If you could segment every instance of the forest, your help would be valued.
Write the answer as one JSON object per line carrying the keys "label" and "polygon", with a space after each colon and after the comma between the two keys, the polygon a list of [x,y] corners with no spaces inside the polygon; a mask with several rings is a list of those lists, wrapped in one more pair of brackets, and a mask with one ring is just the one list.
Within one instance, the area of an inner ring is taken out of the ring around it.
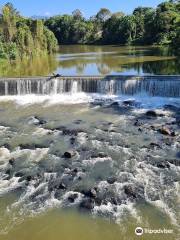
{"label": "forest", "polygon": [[100,9],[96,15],[86,19],[78,8],[69,15],[57,15],[49,18],[39,19],[26,18],[21,16],[11,3],[8,3],[2,8],[0,18],[0,58],[11,59],[30,57],[46,53],[50,54],[56,51],[58,45],[65,44],[107,44],[130,45],[170,45],[176,54],[180,54],[180,0],[169,0],[158,5],[156,9],[147,7],[139,7],[135,9],[131,15],[127,15],[122,12],[111,13],[109,9],[104,8]]}
{"label": "forest", "polygon": [[161,45],[172,45],[179,50],[180,42],[180,1],[174,1],[162,2],[156,9],[145,7],[139,7],[135,9],[131,15],[126,15],[122,12],[111,13],[109,9],[102,8],[97,14],[89,19],[84,18],[80,10],[76,10],[70,15],[61,15],[52,17],[45,21],[45,25],[52,31],[54,32],[59,44],[107,44],[136,45],[150,45],[154,44]]}
{"label": "forest", "polygon": [[0,18],[0,58],[9,60],[22,59],[26,57],[30,58],[44,54],[50,54],[56,50],[57,46],[57,41],[52,31],[49,30],[44,24],[42,20],[34,20],[29,18],[25,18],[21,16],[11,3],[6,3],[3,7],[1,11]]}

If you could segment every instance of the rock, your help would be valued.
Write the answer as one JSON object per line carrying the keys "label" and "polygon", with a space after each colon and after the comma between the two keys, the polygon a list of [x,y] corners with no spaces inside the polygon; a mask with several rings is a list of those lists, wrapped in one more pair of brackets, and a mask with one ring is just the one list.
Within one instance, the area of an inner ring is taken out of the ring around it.
{"label": "rock", "polygon": [[29,183],[33,178],[32,176],[27,176],[26,179]]}
{"label": "rock", "polygon": [[74,150],[69,150],[65,152],[63,156],[65,157],[63,158],[68,158],[69,159],[77,155],[77,152]]}
{"label": "rock", "polygon": [[112,107],[119,107],[119,102],[116,101],[111,104],[109,105]]}
{"label": "rock", "polygon": [[63,135],[76,136],[79,134],[77,133],[84,132],[84,130],[80,129],[68,129],[66,128],[62,130],[62,133]]}
{"label": "rock", "polygon": [[14,165],[15,161],[14,157],[13,159],[12,157],[9,161],[9,163],[12,167]]}
{"label": "rock", "polygon": [[15,177],[23,177],[25,175],[21,172],[17,172],[16,174],[15,172]]}
{"label": "rock", "polygon": [[47,122],[47,121],[37,116],[34,116],[35,119],[38,120],[38,124],[41,125],[48,123]]}
{"label": "rock", "polygon": [[115,177],[109,177],[107,180],[108,183],[110,184],[114,184],[117,180],[117,178]]}
{"label": "rock", "polygon": [[150,110],[146,112],[145,115],[149,117],[157,117],[158,116],[156,112],[152,110]]}
{"label": "rock", "polygon": [[98,152],[100,153],[94,154],[90,157],[92,158],[107,158],[109,156],[107,154],[103,152]]}
{"label": "rock", "polygon": [[110,200],[110,202],[114,205],[118,205],[118,201],[115,197],[111,197]]}
{"label": "rock", "polygon": [[10,175],[11,171],[10,169],[7,169],[5,173],[5,174]]}
{"label": "rock", "polygon": [[0,146],[1,147],[3,147],[9,150],[11,150],[11,148],[10,144],[6,143]]}
{"label": "rock", "polygon": [[81,193],[85,195],[87,197],[92,198],[96,198],[97,196],[97,192],[93,187],[92,189],[85,191],[87,190],[83,190]]}
{"label": "rock", "polygon": [[38,125],[42,125],[47,123],[47,121],[37,116],[33,116],[29,118],[28,123],[31,124]]}
{"label": "rock", "polygon": [[92,210],[93,209],[95,205],[95,201],[93,199],[89,198],[85,199],[80,203],[80,208],[87,210]]}
{"label": "rock", "polygon": [[139,127],[143,125],[143,121],[142,123],[141,121],[137,119],[134,124],[134,126],[138,126]]}
{"label": "rock", "polygon": [[162,169],[166,168],[170,168],[170,166],[168,162],[159,162],[161,163],[157,163],[156,165],[158,168],[162,168]]}
{"label": "rock", "polygon": [[64,183],[60,183],[57,187],[57,189],[65,190],[67,188],[65,184]]}
{"label": "rock", "polygon": [[19,145],[20,149],[27,149],[34,150],[38,148],[46,148],[49,146],[41,144],[28,143],[24,143],[26,144],[21,144]]}
{"label": "rock", "polygon": [[171,132],[171,130],[170,129],[166,127],[163,127],[157,131],[161,132],[160,133],[164,135],[175,136],[175,132]]}
{"label": "rock", "polygon": [[131,106],[134,105],[135,101],[136,100],[124,100],[123,103],[125,105]]}
{"label": "rock", "polygon": [[137,196],[135,192],[135,188],[134,190],[131,186],[124,186],[124,191],[126,195],[133,198],[137,198]]}
{"label": "rock", "polygon": [[171,159],[173,160],[168,160],[169,163],[175,165],[176,166],[180,166],[180,160],[178,159]]}
{"label": "rock", "polygon": [[71,137],[70,139],[70,143],[73,145],[75,143],[76,139],[75,137]]}
{"label": "rock", "polygon": [[161,148],[161,146],[157,143],[151,142],[153,143],[150,143],[149,147],[152,148],[156,148],[154,147],[158,148]]}
{"label": "rock", "polygon": [[78,198],[78,194],[77,193],[73,193],[75,194],[71,194],[68,198],[68,201],[72,203]]}

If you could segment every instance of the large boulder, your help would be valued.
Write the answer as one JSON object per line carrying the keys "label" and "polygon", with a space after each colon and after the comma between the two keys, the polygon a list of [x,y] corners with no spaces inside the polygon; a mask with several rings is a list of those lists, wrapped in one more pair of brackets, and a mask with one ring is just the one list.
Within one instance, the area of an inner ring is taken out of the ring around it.
{"label": "large boulder", "polygon": [[69,150],[65,152],[63,156],[65,156],[63,157],[69,159],[72,158],[77,155],[77,151],[73,150]]}
{"label": "large boulder", "polygon": [[148,117],[157,117],[158,116],[156,112],[154,110],[150,110],[148,111],[144,114]]}

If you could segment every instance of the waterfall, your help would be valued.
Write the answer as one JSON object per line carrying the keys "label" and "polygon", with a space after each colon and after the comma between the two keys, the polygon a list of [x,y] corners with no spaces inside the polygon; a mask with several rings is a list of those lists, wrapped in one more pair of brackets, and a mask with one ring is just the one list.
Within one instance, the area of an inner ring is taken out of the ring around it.
{"label": "waterfall", "polygon": [[143,95],[167,97],[180,97],[180,78],[178,77],[159,76],[149,77],[128,77],[115,76],[117,77],[97,79],[96,77],[92,78],[82,77],[78,79],[77,78],[69,77],[62,79],[55,79],[49,80],[46,78],[41,78],[7,79],[0,79],[0,96],[15,95],[26,95],[30,94],[43,95],[52,95],[56,94],[69,93],[74,94],[79,92],[92,93],[106,94],[113,95]]}
{"label": "waterfall", "polygon": [[71,93],[74,94],[78,92],[78,82],[76,81],[74,81],[72,82]]}

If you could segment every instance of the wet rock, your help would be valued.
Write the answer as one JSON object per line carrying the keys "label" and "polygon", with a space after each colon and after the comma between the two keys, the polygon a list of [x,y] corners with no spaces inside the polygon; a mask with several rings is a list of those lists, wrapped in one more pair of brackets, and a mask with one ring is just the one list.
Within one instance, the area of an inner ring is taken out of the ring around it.
{"label": "wet rock", "polygon": [[159,168],[165,169],[166,168],[170,168],[170,166],[168,162],[160,162],[155,165]]}
{"label": "wet rock", "polygon": [[138,126],[139,127],[143,125],[143,122],[137,119],[134,123],[134,126]]}
{"label": "wet rock", "polygon": [[173,160],[168,160],[168,162],[176,166],[180,166],[180,159],[171,159]]}
{"label": "wet rock", "polygon": [[63,156],[65,157],[63,158],[68,158],[68,159],[72,158],[77,155],[77,152],[74,150],[69,150],[65,152]]}
{"label": "wet rock", "polygon": [[119,102],[116,101],[112,103],[109,105],[112,107],[119,107]]}
{"label": "wet rock", "polygon": [[27,176],[26,179],[29,183],[33,178],[32,176]]}
{"label": "wet rock", "polygon": [[87,197],[92,198],[96,198],[97,197],[97,193],[96,189],[92,188],[94,189],[86,190],[88,191],[84,190],[81,192],[81,193],[85,195]]}
{"label": "wet rock", "polygon": [[124,191],[125,193],[128,197],[137,198],[137,195],[134,188],[131,186],[124,186]]}
{"label": "wet rock", "polygon": [[48,122],[44,119],[37,116],[34,116],[34,118],[38,120],[39,124],[42,125]]}
{"label": "wet rock", "polygon": [[65,190],[67,188],[65,184],[64,183],[60,183],[57,187],[57,189]]}
{"label": "wet rock", "polygon": [[150,110],[146,112],[145,115],[149,117],[157,117],[158,116],[156,112],[152,110]]}
{"label": "wet rock", "polygon": [[68,201],[72,203],[78,198],[78,194],[77,193],[73,193],[75,194],[71,194],[68,198]]}
{"label": "wet rock", "polygon": [[124,99],[123,104],[129,106],[133,106],[135,104],[135,100],[125,100]]}
{"label": "wet rock", "polygon": [[109,177],[107,180],[108,183],[110,184],[114,184],[117,180],[117,178],[115,177]]}
{"label": "wet rock", "polygon": [[92,210],[94,208],[95,204],[95,203],[94,199],[88,198],[86,199],[84,199],[80,204],[80,208],[86,210]]}
{"label": "wet rock", "polygon": [[76,139],[75,137],[71,137],[70,139],[70,143],[73,145],[75,143]]}
{"label": "wet rock", "polygon": [[0,146],[1,147],[3,147],[9,150],[11,150],[11,148],[10,144],[6,143],[5,143],[1,145]]}
{"label": "wet rock", "polygon": [[42,118],[37,116],[34,116],[30,118],[29,121],[30,124],[38,125],[42,125],[47,123],[47,121]]}
{"label": "wet rock", "polygon": [[15,160],[16,159],[12,158],[9,160],[9,163],[12,167],[15,163]]}
{"label": "wet rock", "polygon": [[85,131],[82,129],[68,129],[66,128],[62,130],[62,134],[64,135],[73,136],[77,136],[79,132],[80,133]]}
{"label": "wet rock", "polygon": [[27,149],[34,150],[38,148],[48,148],[49,147],[48,143],[47,145],[40,144],[28,143],[24,143],[26,144],[21,144],[19,145],[20,149]]}
{"label": "wet rock", "polygon": [[149,147],[152,148],[161,148],[160,144],[152,142],[153,143],[150,143]]}
{"label": "wet rock", "polygon": [[62,180],[58,178],[54,180],[49,182],[48,186],[48,190],[51,191],[56,190],[54,189],[59,190],[63,190],[67,189],[66,185],[60,181]]}
{"label": "wet rock", "polygon": [[144,187],[141,185],[125,185],[124,187],[124,191],[126,195],[130,198],[135,199],[140,199],[138,200],[144,199]]}
{"label": "wet rock", "polygon": [[162,127],[162,128],[158,130],[161,134],[166,135],[173,136],[174,137],[175,136],[175,132],[171,131],[170,129],[166,127]]}
{"label": "wet rock", "polygon": [[5,171],[5,174],[10,175],[11,171],[12,170],[8,169]]}
{"label": "wet rock", "polygon": [[21,172],[17,172],[16,174],[15,172],[15,177],[23,177],[24,175],[25,174]]}
{"label": "wet rock", "polygon": [[111,204],[116,205],[120,204],[119,203],[118,201],[115,197],[111,197],[110,200]]}
{"label": "wet rock", "polygon": [[91,155],[91,158],[107,158],[109,156],[107,154],[103,152],[99,152],[99,153]]}

